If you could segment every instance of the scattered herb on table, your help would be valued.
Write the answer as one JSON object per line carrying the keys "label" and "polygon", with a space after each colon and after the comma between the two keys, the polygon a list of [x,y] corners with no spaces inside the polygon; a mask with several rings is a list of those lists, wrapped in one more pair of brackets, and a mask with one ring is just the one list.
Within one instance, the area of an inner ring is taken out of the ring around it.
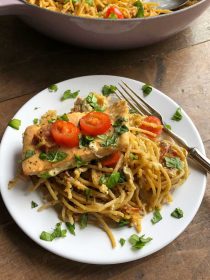
{"label": "scattered herb on table", "polygon": [[153,218],[151,220],[152,224],[156,224],[157,223],[161,220],[162,220],[162,215],[161,215],[159,210],[156,210],[153,214]]}
{"label": "scattered herb on table", "polygon": [[9,121],[8,126],[9,126],[17,130],[19,130],[19,129],[21,125],[21,120],[17,119],[13,119]]}
{"label": "scattered herb on table", "polygon": [[175,121],[180,121],[181,120],[183,116],[182,115],[181,108],[179,107],[174,114],[171,119]]}
{"label": "scattered herb on table", "polygon": [[180,208],[176,208],[171,214],[172,217],[179,219],[183,217],[183,212]]}

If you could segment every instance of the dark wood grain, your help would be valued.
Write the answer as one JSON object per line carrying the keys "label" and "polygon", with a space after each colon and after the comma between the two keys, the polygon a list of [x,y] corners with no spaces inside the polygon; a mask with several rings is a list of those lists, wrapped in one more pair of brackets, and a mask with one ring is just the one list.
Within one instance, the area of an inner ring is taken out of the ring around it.
{"label": "dark wood grain", "polygon": [[[0,138],[1,138],[8,122],[20,107],[35,94],[52,83],[78,76],[94,74],[109,74],[125,76],[150,83],[174,99],[189,115],[198,128],[204,142],[207,154],[210,157],[210,40],[210,8],[187,29],[166,41],[148,47],[126,51],[99,51],[83,49],[57,42],[38,33],[27,26],[14,16],[0,17]],[[12,220],[4,205],[0,199],[0,279],[14,279],[21,280],[26,279],[65,280],[69,279],[76,280],[83,279],[92,280],[99,279],[104,280],[108,279],[115,280],[135,280],[139,279],[148,280],[188,279],[197,280],[210,280],[210,183],[208,179],[207,189],[201,207],[192,222],[178,238],[162,250],[141,260],[124,264],[108,266],[101,266],[82,264],[66,260],[48,252],[37,245],[22,232]]]}

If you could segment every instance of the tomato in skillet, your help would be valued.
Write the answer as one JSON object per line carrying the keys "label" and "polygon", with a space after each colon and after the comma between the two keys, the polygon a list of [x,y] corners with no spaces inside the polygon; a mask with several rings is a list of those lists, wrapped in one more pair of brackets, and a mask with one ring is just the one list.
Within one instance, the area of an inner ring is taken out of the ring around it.
{"label": "tomato in skillet", "polygon": [[115,151],[114,153],[108,156],[102,160],[101,161],[102,166],[111,167],[115,166],[119,160],[121,155],[121,152],[119,151]]}
{"label": "tomato in skillet", "polygon": [[[162,132],[162,127],[158,127],[156,128],[149,126],[145,124],[141,124],[143,125],[140,125],[140,128],[151,132],[157,135],[160,135]],[[146,122],[155,124],[159,126],[161,125],[161,121],[159,120],[160,119],[154,116],[149,116],[145,118],[144,121]]]}
{"label": "tomato in skillet", "polygon": [[106,12],[105,18],[111,18],[116,19],[114,18],[119,19],[123,19],[124,17],[122,13],[117,7],[112,6],[108,8]]}
{"label": "tomato in skillet", "polygon": [[82,134],[91,136],[95,136],[106,133],[109,129],[111,126],[111,122],[110,118],[107,114],[100,112],[96,112],[94,111],[89,113],[80,119],[80,127]]}
{"label": "tomato in skillet", "polygon": [[71,147],[71,148],[75,147],[79,145],[79,136],[80,132],[79,128],[74,125],[73,123],[60,120],[59,120],[55,122],[54,122],[51,127],[51,134],[53,138],[56,143],[62,146]]}

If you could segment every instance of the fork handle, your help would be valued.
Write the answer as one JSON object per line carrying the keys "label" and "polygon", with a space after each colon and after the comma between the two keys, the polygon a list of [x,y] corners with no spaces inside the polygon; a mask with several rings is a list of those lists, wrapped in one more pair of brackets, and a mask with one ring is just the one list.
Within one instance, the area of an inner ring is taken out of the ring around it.
{"label": "fork handle", "polygon": [[190,148],[188,151],[188,153],[189,157],[199,164],[200,165],[209,173],[210,173],[210,160],[196,148]]}

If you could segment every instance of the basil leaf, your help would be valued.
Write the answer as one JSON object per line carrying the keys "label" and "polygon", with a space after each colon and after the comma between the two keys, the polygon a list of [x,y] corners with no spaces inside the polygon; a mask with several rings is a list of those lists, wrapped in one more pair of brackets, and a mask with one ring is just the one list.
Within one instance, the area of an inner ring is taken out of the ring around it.
{"label": "basil leaf", "polygon": [[66,90],[63,94],[62,98],[61,96],[61,101],[63,101],[67,99],[73,99],[77,97],[80,91],[79,90],[74,92],[71,92],[71,90]]}
{"label": "basil leaf", "polygon": [[180,158],[176,157],[170,157],[172,158],[168,157],[166,157],[164,158],[166,165],[166,167],[171,168],[175,168],[179,170],[181,170],[183,168],[182,161],[181,162]]}
{"label": "basil leaf", "polygon": [[124,245],[126,241],[124,238],[120,238],[119,242],[121,246],[125,246]]}
{"label": "basil leaf", "polygon": [[40,239],[44,240],[45,241],[51,241],[55,239],[55,238],[66,237],[67,230],[65,229],[62,230],[61,227],[61,223],[57,223],[55,228],[53,232],[51,233],[44,231],[40,234]]}
{"label": "basil leaf", "polygon": [[81,148],[85,147],[89,147],[89,145],[94,139],[94,137],[82,135],[81,137],[80,135],[79,144],[80,149]]}
{"label": "basil leaf", "polygon": [[140,2],[139,0],[135,2],[134,5],[135,6],[138,8],[136,16],[138,18],[143,18],[144,16],[144,8],[142,2],[141,4],[141,0]]}
{"label": "basil leaf", "polygon": [[144,96],[145,96],[149,95],[152,91],[152,86],[148,84],[144,84],[142,87],[142,92],[143,90]]}
{"label": "basil leaf", "polygon": [[106,108],[101,108],[103,107],[99,106],[98,101],[95,95],[93,94],[95,93],[91,93],[85,98],[87,99],[85,99],[88,104],[96,111],[101,111],[102,113],[105,109]]}
{"label": "basil leaf", "polygon": [[49,92],[56,92],[58,90],[58,86],[55,84],[52,85],[48,87]]}
{"label": "basil leaf", "polygon": [[121,227],[123,227],[129,225],[130,223],[128,220],[122,219],[118,222],[118,226]]}
{"label": "basil leaf", "polygon": [[31,157],[35,154],[35,151],[33,150],[27,150],[25,153],[23,160],[23,161]]}
{"label": "basil leaf", "polygon": [[34,118],[33,123],[34,124],[38,124],[38,118]]}
{"label": "basil leaf", "polygon": [[172,130],[171,125],[167,124],[164,124],[164,127],[170,130]]}
{"label": "basil leaf", "polygon": [[19,130],[19,129],[21,125],[21,120],[17,119],[13,119],[9,121],[8,126],[9,126],[17,130]]}
{"label": "basil leaf", "polygon": [[179,219],[183,217],[183,212],[180,208],[176,208],[171,214],[172,217]]}
{"label": "basil leaf", "polygon": [[76,155],[74,156],[76,163],[76,165],[78,168],[84,165],[87,165],[87,162],[83,161],[85,160],[82,160],[81,156]]}
{"label": "basil leaf", "polygon": [[171,119],[175,121],[180,121],[181,120],[183,116],[182,115],[181,108],[179,107],[174,114]]}
{"label": "basil leaf", "polygon": [[81,229],[85,229],[83,228],[87,227],[88,218],[88,214],[86,213],[84,214],[82,214],[79,219],[79,224]]}
{"label": "basil leaf", "polygon": [[35,208],[39,206],[38,205],[36,202],[32,201],[31,202],[31,208]]}
{"label": "basil leaf", "polygon": [[111,189],[111,188],[115,187],[118,183],[120,178],[120,173],[118,172],[113,172],[109,177],[106,183],[107,187]]}
{"label": "basil leaf", "polygon": [[156,210],[153,214],[153,218],[151,220],[152,224],[156,224],[157,223],[161,220],[162,220],[162,217],[159,211],[160,210]]}
{"label": "basil leaf", "polygon": [[44,153],[46,152],[41,152],[39,156],[40,159],[42,160],[46,160],[53,163],[61,161],[65,159],[68,155],[67,153],[60,151],[50,151],[52,152]]}
{"label": "basil leaf", "polygon": [[67,228],[72,235],[75,235],[75,224],[71,224],[70,222],[67,222],[65,223]]}
{"label": "basil leaf", "polygon": [[57,120],[62,120],[68,122],[69,120],[68,116],[65,112],[63,115],[57,117]]}
{"label": "basil leaf", "polygon": [[[106,97],[110,95],[111,94],[115,93],[115,92],[117,89],[117,87],[113,85],[104,85],[102,89],[102,92],[103,96],[107,96]],[[116,16],[115,14],[115,18],[118,18]]]}
{"label": "basil leaf", "polygon": [[152,239],[151,237],[145,238],[143,237],[146,235],[143,235],[139,237],[138,235],[134,234],[130,236],[129,241],[132,246],[132,249],[139,249],[143,248],[146,244],[150,242]]}

